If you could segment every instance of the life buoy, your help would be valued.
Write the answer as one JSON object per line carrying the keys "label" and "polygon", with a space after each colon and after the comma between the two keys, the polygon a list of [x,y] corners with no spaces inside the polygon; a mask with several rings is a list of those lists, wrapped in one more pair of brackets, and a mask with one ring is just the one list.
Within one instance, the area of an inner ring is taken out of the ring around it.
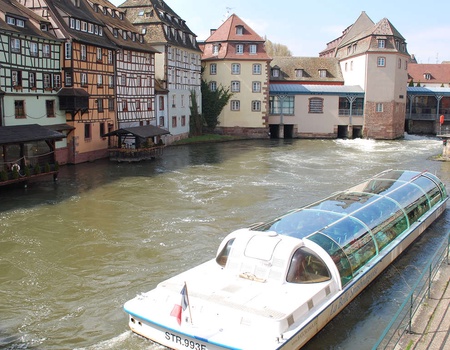
{"label": "life buoy", "polygon": [[19,172],[20,170],[20,166],[17,164],[13,164],[11,168],[13,172],[14,171],[15,171]]}

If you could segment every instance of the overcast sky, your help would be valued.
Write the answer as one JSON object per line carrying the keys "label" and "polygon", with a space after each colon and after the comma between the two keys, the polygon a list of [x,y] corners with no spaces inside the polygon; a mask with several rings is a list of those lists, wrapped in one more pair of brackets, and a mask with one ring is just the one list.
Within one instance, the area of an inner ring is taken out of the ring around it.
{"label": "overcast sky", "polygon": [[[261,36],[266,37],[273,42],[285,45],[289,48],[294,56],[307,56],[317,57],[319,52],[326,48],[327,43],[340,36],[345,28],[354,23],[363,10],[376,23],[384,18],[388,19],[406,40],[409,54],[414,54],[419,63],[439,63],[443,61],[450,61],[450,1],[444,0],[325,0],[165,0],[166,4],[186,22],[189,28],[196,34],[199,41],[205,40],[209,35],[211,29],[219,27],[228,16],[234,13],[238,16]],[[125,0],[111,0],[117,7]]]}

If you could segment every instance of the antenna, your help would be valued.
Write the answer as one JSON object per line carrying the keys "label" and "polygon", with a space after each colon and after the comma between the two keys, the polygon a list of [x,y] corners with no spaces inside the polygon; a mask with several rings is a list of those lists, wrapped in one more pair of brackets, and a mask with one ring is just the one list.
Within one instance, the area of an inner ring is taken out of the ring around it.
{"label": "antenna", "polygon": [[230,10],[234,9],[230,7],[226,7],[226,12],[224,16],[224,19],[221,21],[224,22],[230,15]]}

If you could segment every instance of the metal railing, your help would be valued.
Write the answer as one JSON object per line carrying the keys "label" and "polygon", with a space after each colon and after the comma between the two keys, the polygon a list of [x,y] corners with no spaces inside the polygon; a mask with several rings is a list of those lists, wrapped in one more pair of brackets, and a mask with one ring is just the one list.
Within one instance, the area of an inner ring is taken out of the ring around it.
{"label": "metal railing", "polygon": [[377,342],[372,348],[372,350],[389,349],[394,349],[399,342],[402,336],[406,333],[413,333],[412,324],[413,318],[421,305],[423,305],[424,299],[430,297],[430,291],[433,280],[444,260],[449,264],[450,231],[440,247],[426,265],[425,268],[400,307],[395,315],[382,334]]}

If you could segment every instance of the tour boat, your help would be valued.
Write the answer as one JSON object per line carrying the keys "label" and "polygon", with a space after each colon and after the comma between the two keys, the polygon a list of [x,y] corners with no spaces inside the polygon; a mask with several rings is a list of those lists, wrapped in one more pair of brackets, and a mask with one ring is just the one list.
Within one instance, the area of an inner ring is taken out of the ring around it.
{"label": "tour boat", "polygon": [[155,289],[144,293],[125,303],[124,308],[129,317],[129,325],[132,331],[168,348],[208,350],[215,349],[299,349],[332,319],[391,263],[444,212],[448,196],[444,184],[432,173],[398,170],[387,170],[360,184],[347,190],[338,192],[322,200],[292,211],[271,221],[235,231],[228,235],[219,246],[216,258],[159,283]]}

